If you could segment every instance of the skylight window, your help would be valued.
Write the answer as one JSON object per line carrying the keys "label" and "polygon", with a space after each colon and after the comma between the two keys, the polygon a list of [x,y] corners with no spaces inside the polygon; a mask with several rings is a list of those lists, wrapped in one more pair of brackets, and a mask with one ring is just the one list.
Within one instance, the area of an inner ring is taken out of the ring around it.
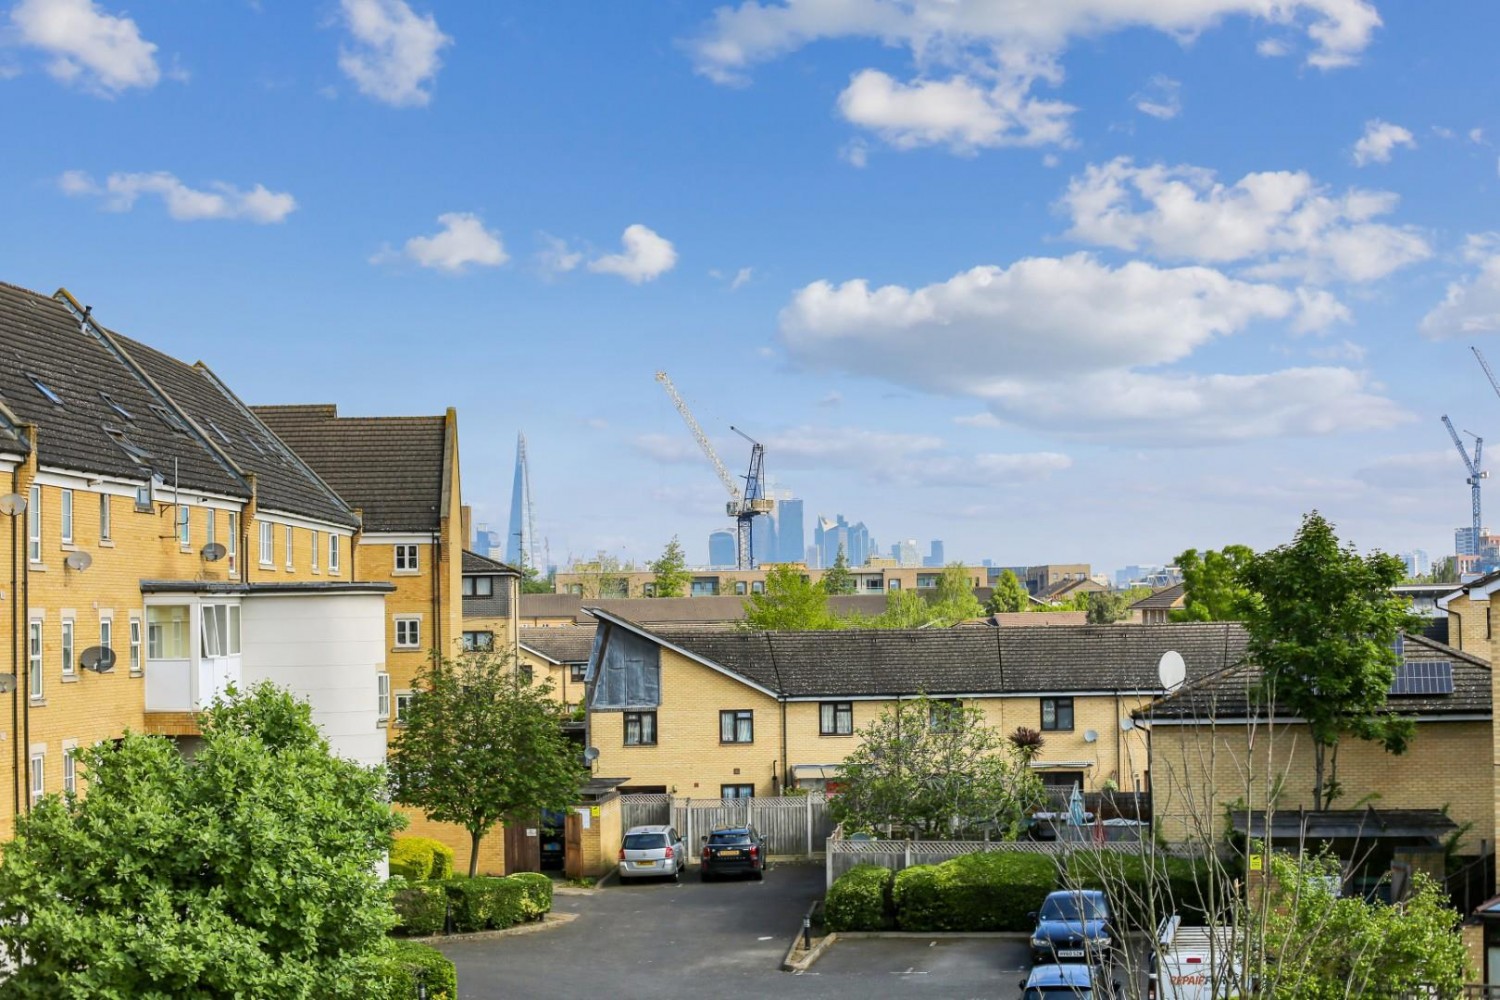
{"label": "skylight window", "polygon": [[178,433],[187,434],[189,429],[176,414],[162,406],[152,404],[151,409],[168,427]]}
{"label": "skylight window", "polygon": [[232,439],[213,421],[209,421],[208,425],[213,432],[218,436],[223,443],[230,444]]}
{"label": "skylight window", "polygon": [[106,426],[104,429],[111,438],[131,460],[140,465],[146,465],[152,457],[150,453],[133,442],[119,429]]}
{"label": "skylight window", "polygon": [[133,421],[133,415],[107,393],[100,390],[100,396],[113,411],[123,419],[127,421]]}
{"label": "skylight window", "polygon": [[27,377],[38,391],[42,395],[53,404],[62,405],[63,401],[55,392],[38,377],[29,373]]}

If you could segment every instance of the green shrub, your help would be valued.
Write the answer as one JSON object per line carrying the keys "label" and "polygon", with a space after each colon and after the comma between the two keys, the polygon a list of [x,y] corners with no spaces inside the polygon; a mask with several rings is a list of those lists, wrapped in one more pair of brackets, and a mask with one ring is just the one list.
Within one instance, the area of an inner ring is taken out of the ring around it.
{"label": "green shrub", "polygon": [[523,906],[524,919],[528,921],[539,920],[551,911],[553,899],[553,885],[551,877],[538,873],[518,873],[508,877],[511,881],[519,883],[524,889]]}
{"label": "green shrub", "polygon": [[[1071,888],[1103,889],[1109,899],[1112,911],[1125,927],[1134,930],[1148,929],[1171,914],[1178,913],[1189,923],[1199,923],[1208,915],[1209,861],[1164,856],[1082,851],[1070,856],[1063,878],[1063,886]],[[1228,878],[1222,874],[1215,889],[1220,909],[1225,904],[1222,894],[1228,890]]]}
{"label": "green shrub", "polygon": [[418,942],[393,940],[378,962],[383,992],[381,1000],[407,1000],[416,996],[419,971],[425,973],[424,979],[429,1000],[457,1000],[457,978],[454,964],[434,948]]}
{"label": "green shrub", "polygon": [[453,875],[455,854],[453,848],[435,839],[429,839],[433,854],[433,862],[429,878],[435,879],[446,879]]}
{"label": "green shrub", "polygon": [[832,931],[880,930],[889,926],[892,884],[895,877],[889,869],[873,865],[857,865],[847,871],[837,879],[827,893],[824,908],[824,924]]}
{"label": "green shrub", "polygon": [[417,937],[434,935],[443,932],[448,899],[443,885],[431,883],[420,882],[393,891],[392,902],[397,918],[393,932],[400,935]]}
{"label": "green shrub", "polygon": [[399,876],[409,881],[420,881],[429,879],[433,865],[433,853],[430,841],[425,838],[396,838],[389,854],[389,871],[392,876]]}
{"label": "green shrub", "polygon": [[489,877],[453,877],[442,882],[452,906],[454,929],[459,932],[470,932],[493,929],[504,929],[520,923],[525,919],[525,900],[527,889],[523,884],[512,879]]}
{"label": "green shrub", "polygon": [[937,866],[915,866],[898,874],[892,894],[897,926],[906,931],[1026,931],[1033,925],[1029,914],[1037,910],[1056,883],[1056,869],[1050,856],[1016,852],[979,852],[961,856]]}

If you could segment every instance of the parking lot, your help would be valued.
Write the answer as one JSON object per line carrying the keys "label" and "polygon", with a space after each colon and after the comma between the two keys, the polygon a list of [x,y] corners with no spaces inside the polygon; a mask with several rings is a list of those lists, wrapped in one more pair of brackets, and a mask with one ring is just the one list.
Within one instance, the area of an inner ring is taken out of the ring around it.
{"label": "parking lot", "polygon": [[718,881],[702,885],[692,873],[680,882],[613,885],[588,895],[558,894],[553,909],[579,915],[570,924],[544,932],[483,940],[455,940],[438,945],[458,966],[461,1000],[606,996],[663,998],[714,997],[860,998],[895,997],[1015,1000],[1026,963],[1025,942],[976,939],[849,939],[838,942],[806,975],[780,972],[780,963],[808,904],[823,893],[824,872],[821,866],[780,866],[768,871],[765,881]]}

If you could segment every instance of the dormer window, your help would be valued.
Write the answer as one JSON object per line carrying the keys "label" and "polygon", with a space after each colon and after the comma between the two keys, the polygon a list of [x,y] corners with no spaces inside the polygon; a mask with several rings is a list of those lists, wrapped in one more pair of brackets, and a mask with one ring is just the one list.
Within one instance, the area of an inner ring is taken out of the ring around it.
{"label": "dormer window", "polygon": [[133,415],[116,401],[106,392],[100,391],[100,395],[103,400],[118,416],[127,421],[133,421]]}
{"label": "dormer window", "polygon": [[492,596],[493,579],[488,576],[464,576],[462,580],[462,597],[488,597]]}
{"label": "dormer window", "polygon": [[58,405],[62,405],[63,401],[57,393],[41,380],[38,376],[28,373],[27,377],[42,396],[52,403]]}

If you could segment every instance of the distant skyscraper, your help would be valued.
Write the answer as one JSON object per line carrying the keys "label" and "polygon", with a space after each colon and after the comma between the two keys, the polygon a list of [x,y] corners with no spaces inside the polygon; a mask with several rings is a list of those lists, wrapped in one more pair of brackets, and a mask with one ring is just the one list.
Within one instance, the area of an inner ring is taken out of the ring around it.
{"label": "distant skyscraper", "polygon": [[537,564],[535,548],[534,527],[529,478],[529,467],[524,436],[522,432],[518,437],[509,527],[505,547],[505,562],[517,568],[533,567]]}
{"label": "distant skyscraper", "polygon": [[1455,534],[1455,554],[1459,556],[1472,555],[1478,555],[1480,540],[1474,536],[1474,529],[1470,526],[1456,529]]}
{"label": "distant skyscraper", "polygon": [[915,567],[920,565],[921,561],[916,540],[911,538],[892,546],[893,554],[899,566],[906,567]]}
{"label": "distant skyscraper", "polygon": [[940,540],[931,540],[929,554],[922,561],[922,565],[928,567],[942,567],[946,565],[944,554],[944,543]]}
{"label": "distant skyscraper", "polygon": [[1431,570],[1431,564],[1429,556],[1424,550],[1416,549],[1404,554],[1403,558],[1409,575],[1414,577],[1427,575]]}
{"label": "distant skyscraper", "polygon": [[482,524],[476,527],[471,547],[471,551],[488,558],[498,558],[502,549],[502,541],[499,533],[489,529],[487,525]]}
{"label": "distant skyscraper", "polygon": [[737,542],[735,532],[721,529],[711,533],[709,537],[709,565],[714,568],[735,568],[737,560]]}
{"label": "distant skyscraper", "polygon": [[770,561],[794,563],[803,561],[805,557],[805,537],[803,501],[799,498],[788,497],[777,500],[775,515],[775,555]]}
{"label": "distant skyscraper", "polygon": [[758,566],[764,563],[778,561],[777,526],[773,515],[757,517],[751,521],[751,553],[753,562]]}

